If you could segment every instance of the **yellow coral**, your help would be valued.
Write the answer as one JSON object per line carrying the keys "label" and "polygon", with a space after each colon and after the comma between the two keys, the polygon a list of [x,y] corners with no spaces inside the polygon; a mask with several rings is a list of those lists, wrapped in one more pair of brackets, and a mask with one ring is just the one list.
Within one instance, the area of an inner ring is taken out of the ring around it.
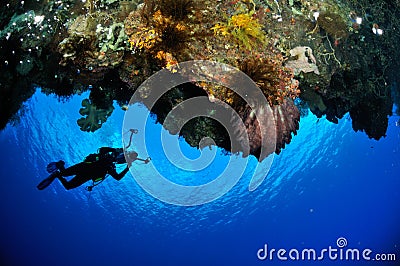
{"label": "yellow coral", "polygon": [[175,59],[171,53],[163,51],[158,51],[155,57],[164,63],[162,64],[166,66],[164,67],[169,70],[173,73],[176,73],[177,71],[175,67],[178,65],[178,61]]}
{"label": "yellow coral", "polygon": [[163,51],[158,51],[155,57],[160,60],[164,60],[166,56],[165,54],[167,54]]}
{"label": "yellow coral", "polygon": [[227,22],[220,22],[210,29],[214,30],[214,34],[220,34],[224,36],[231,36],[239,43],[244,45],[247,49],[251,50],[257,41],[264,45],[266,37],[261,25],[253,16],[254,12],[252,11],[247,13],[241,13],[230,17]]}
{"label": "yellow coral", "polygon": [[163,16],[162,12],[159,10],[157,11],[153,14],[153,21],[160,26],[163,25],[165,25],[171,23],[171,19],[169,17]]}
{"label": "yellow coral", "polygon": [[229,34],[228,27],[222,23],[218,23],[213,27],[211,28],[214,32],[215,35],[220,34],[224,36]]}
{"label": "yellow coral", "polygon": [[180,23],[179,23],[174,27],[179,31],[184,31],[188,28],[186,26]]}
{"label": "yellow coral", "polygon": [[137,32],[136,32],[130,37],[129,41],[131,45],[131,49],[143,49],[143,48],[147,49],[151,49],[154,45],[155,44],[158,37],[154,29],[152,29],[142,28],[142,29]]}

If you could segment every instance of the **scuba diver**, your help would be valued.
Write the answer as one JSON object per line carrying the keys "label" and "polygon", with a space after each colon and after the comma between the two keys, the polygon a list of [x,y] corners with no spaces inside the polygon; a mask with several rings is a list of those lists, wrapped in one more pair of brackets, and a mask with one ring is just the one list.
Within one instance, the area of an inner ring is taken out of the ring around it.
{"label": "scuba diver", "polygon": [[[117,181],[121,180],[126,174],[134,161],[142,161],[146,164],[150,162],[151,158],[143,159],[136,157],[139,155],[135,152],[126,152],[125,156],[122,148],[117,148],[103,147],[98,150],[98,153],[88,155],[83,162],[79,163],[65,169],[65,162],[61,160],[57,162],[52,162],[47,166],[47,170],[51,175],[40,183],[37,187],[40,191],[49,186],[57,177],[64,187],[68,190],[79,187],[80,186],[88,181],[92,180],[93,184],[85,189],[92,192],[92,188],[104,181],[107,175],[111,175]],[[123,164],[127,163],[126,168],[120,173],[117,174],[115,164]],[[67,181],[64,177],[68,176],[74,176],[71,180]]]}

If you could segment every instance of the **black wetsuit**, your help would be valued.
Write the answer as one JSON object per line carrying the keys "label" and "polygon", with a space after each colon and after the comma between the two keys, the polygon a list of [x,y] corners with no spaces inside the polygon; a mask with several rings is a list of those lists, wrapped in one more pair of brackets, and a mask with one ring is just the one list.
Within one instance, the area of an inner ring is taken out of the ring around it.
{"label": "black wetsuit", "polygon": [[[72,166],[65,169],[66,168],[59,169],[60,171],[59,175],[57,176],[63,185],[67,190],[72,189],[78,187],[86,182],[91,180],[95,181],[104,179],[106,175],[110,175],[118,181],[122,179],[129,170],[127,166],[119,175],[116,171],[115,162],[115,154],[118,150],[113,148],[104,147],[99,149],[99,153],[95,155],[96,159],[94,160],[85,160],[85,161]],[[76,175],[70,180],[68,181],[63,177]]]}

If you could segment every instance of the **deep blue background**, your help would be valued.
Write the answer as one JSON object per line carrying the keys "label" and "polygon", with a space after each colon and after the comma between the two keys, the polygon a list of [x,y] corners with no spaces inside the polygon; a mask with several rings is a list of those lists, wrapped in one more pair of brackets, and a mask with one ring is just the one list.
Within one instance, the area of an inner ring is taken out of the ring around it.
{"label": "deep blue background", "polygon": [[[1,158],[0,164],[2,183],[0,187],[0,265],[261,265],[308,264],[304,262],[257,261],[256,251],[265,244],[272,248],[312,248],[319,249],[335,246],[339,236],[347,239],[349,248],[371,248],[374,252],[397,253],[397,263],[333,262],[325,260],[326,265],[399,265],[400,226],[400,128],[395,125],[396,117],[391,118],[386,138],[379,141],[370,140],[362,133],[353,132],[349,118],[344,118],[336,125],[310,115],[302,119],[298,134],[281,154],[275,157],[271,170],[263,184],[252,193],[247,190],[249,177],[244,176],[231,192],[214,202],[199,207],[182,207],[165,204],[153,198],[140,188],[130,174],[119,182],[109,179],[95,189],[90,197],[84,187],[68,192],[57,181],[44,191],[37,191],[36,184],[46,177],[45,166],[49,161],[64,159],[68,165],[80,162],[87,154],[94,152],[101,146],[121,146],[121,125],[124,114],[116,104],[113,116],[95,133],[81,132],[76,124],[81,101],[89,95],[75,96],[65,103],[59,103],[55,97],[42,95],[39,90],[27,103],[20,122],[0,132]],[[165,172],[169,169],[167,163],[151,154],[154,163]],[[218,172],[218,165],[227,159],[218,152],[219,156],[210,173]],[[150,131],[158,136],[161,126],[149,123]],[[181,143],[186,153],[197,155],[197,151]],[[162,149],[154,140],[153,152]],[[139,171],[146,169],[144,165],[135,165]],[[254,158],[250,161],[250,168],[256,165]]]}

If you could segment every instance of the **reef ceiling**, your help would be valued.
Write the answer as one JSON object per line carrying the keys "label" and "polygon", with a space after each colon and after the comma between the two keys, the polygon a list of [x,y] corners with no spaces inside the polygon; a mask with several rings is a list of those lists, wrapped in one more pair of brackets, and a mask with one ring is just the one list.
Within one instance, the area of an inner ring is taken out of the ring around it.
{"label": "reef ceiling", "polygon": [[[0,130],[10,122],[17,121],[25,101],[31,97],[36,86],[40,86],[45,94],[56,94],[62,100],[85,91],[90,91],[89,99],[84,100],[82,110],[77,110],[83,117],[76,123],[82,130],[91,132],[100,128],[112,112],[114,100],[123,108],[142,82],[162,68],[173,72],[176,65],[187,60],[209,60],[231,65],[249,76],[264,95],[274,115],[276,130],[276,153],[280,152],[297,132],[301,116],[309,112],[335,123],[349,112],[354,131],[363,131],[371,138],[378,140],[385,136],[394,103],[399,106],[399,66],[400,50],[397,46],[400,41],[400,0],[378,0],[321,1],[313,0],[236,0],[232,1],[158,0],[131,1],[101,0],[74,1],[68,0],[43,0],[21,1],[7,0],[0,8]],[[251,153],[262,161],[260,136],[262,129],[252,113],[262,113],[264,106],[257,106],[258,111],[252,111],[249,104],[229,88],[205,82],[191,82],[175,88],[163,96],[151,110],[161,124],[171,109],[184,100],[197,96],[207,96],[210,100],[217,99],[232,107],[246,126]],[[190,120],[178,133],[191,145],[197,147],[204,137],[212,137],[217,145],[231,152],[228,134],[215,120],[205,117]]]}

